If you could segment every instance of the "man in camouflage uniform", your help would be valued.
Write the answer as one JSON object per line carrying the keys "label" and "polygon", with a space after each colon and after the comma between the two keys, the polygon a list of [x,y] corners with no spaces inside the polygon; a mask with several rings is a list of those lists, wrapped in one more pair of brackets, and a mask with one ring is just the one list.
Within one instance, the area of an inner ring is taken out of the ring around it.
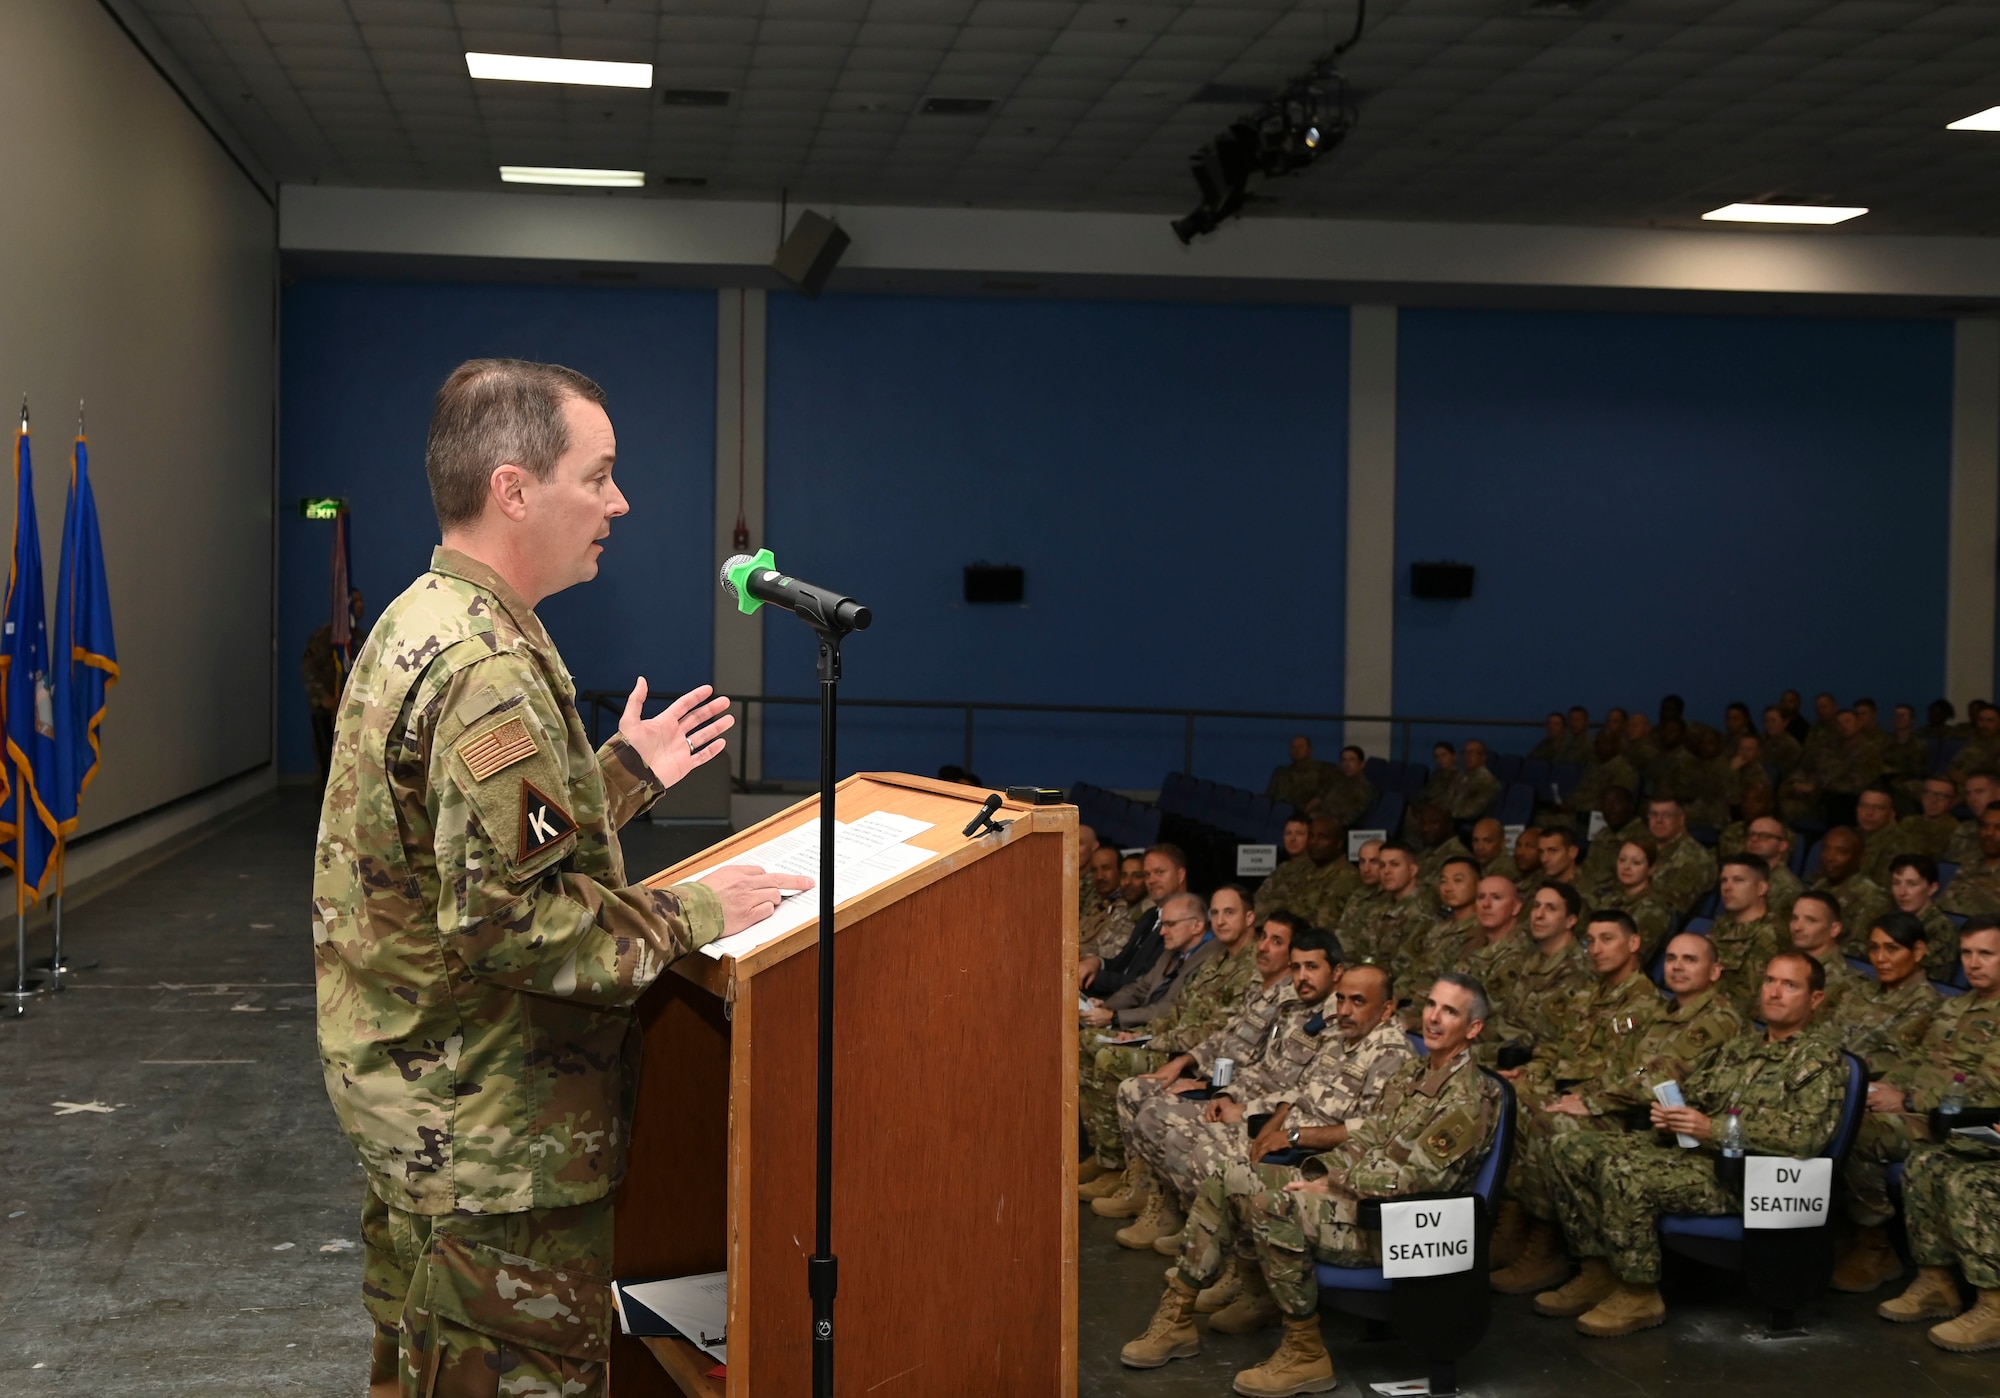
{"label": "man in camouflage uniform", "polygon": [[1946,773],[1924,778],[1919,784],[1917,792],[1919,807],[1917,813],[1902,818],[1898,823],[1898,845],[1902,853],[1926,853],[1935,859],[1942,859],[1960,825],[1954,810],[1960,798],[1960,785],[1955,775]]}
{"label": "man in camouflage uniform", "polygon": [[1440,918],[1426,931],[1405,941],[1389,958],[1388,967],[1405,1005],[1415,1005],[1407,1015],[1405,1026],[1414,1032],[1420,1025],[1421,1005],[1431,980],[1441,971],[1457,965],[1486,939],[1476,923],[1474,902],[1480,870],[1471,858],[1455,858],[1445,861],[1436,882],[1437,898],[1442,910]]}
{"label": "man in camouflage uniform", "polygon": [[1519,868],[1506,848],[1505,829],[1496,817],[1484,817],[1473,824],[1468,841],[1471,856],[1483,873],[1494,873],[1510,878],[1519,878]]}
{"label": "man in camouflage uniform", "polygon": [[1386,901],[1354,924],[1342,922],[1340,937],[1345,956],[1350,964],[1369,959],[1388,966],[1404,943],[1426,932],[1435,916],[1435,905],[1421,882],[1418,859],[1408,847],[1392,840],[1380,849],[1380,889]]}
{"label": "man in camouflage uniform", "polygon": [[2000,913],[2000,802],[1994,802],[1981,812],[1978,822],[1979,859],[1962,866],[1950,885],[1938,899],[1938,904],[1945,912],[1966,915],[1988,915]]}
{"label": "man in camouflage uniform", "polygon": [[1779,706],[1769,706],[1762,713],[1763,730],[1758,739],[1762,760],[1778,768],[1781,781],[1796,769],[1802,757],[1802,750],[1798,739],[1788,729],[1788,717]]}
{"label": "man in camouflage uniform", "polygon": [[1774,919],[1781,925],[1788,923],[1792,907],[1805,886],[1789,865],[1794,836],[1775,816],[1766,814],[1753,819],[1747,828],[1741,852],[1752,854],[1765,861],[1769,871],[1767,901]]}
{"label": "man in camouflage uniform", "polygon": [[1759,857],[1747,853],[1723,859],[1718,880],[1718,899],[1722,908],[1709,933],[1723,967],[1720,989],[1747,1017],[1754,1017],[1761,993],[1760,977],[1767,962],[1788,940],[1770,911],[1767,898],[1769,886],[1768,868]]}
{"label": "man in camouflage uniform", "polygon": [[1094,828],[1087,825],[1078,825],[1078,863],[1079,869],[1078,904],[1079,924],[1085,921],[1103,904],[1105,896],[1096,886],[1091,874],[1091,862],[1101,845]]}
{"label": "man in camouflage uniform", "polygon": [[1661,1258],[1657,1222],[1664,1213],[1723,1215],[1740,1212],[1741,1198],[1717,1181],[1714,1162],[1723,1111],[1737,1111],[1749,1154],[1801,1158],[1823,1151],[1836,1125],[1845,1094],[1847,1072],[1837,1043],[1811,1021],[1820,999],[1821,968],[1801,952],[1781,952],[1766,969],[1760,1001],[1764,1035],[1738,1035],[1705,1056],[1682,1085],[1687,1106],[1651,1108],[1654,1130],[1689,1135],[1700,1145],[1684,1150],[1672,1136],[1575,1132],[1555,1140],[1549,1157],[1558,1185],[1552,1192],[1571,1252],[1584,1260],[1582,1273],[1563,1287],[1537,1295],[1533,1306],[1542,1315],[1576,1318],[1577,1330],[1589,1336],[1613,1338],[1662,1323],[1666,1311],[1658,1291]]}
{"label": "man in camouflage uniform", "polygon": [[1593,742],[1589,711],[1580,705],[1570,707],[1566,714],[1566,737],[1556,761],[1581,767],[1591,760],[1593,749]]}
{"label": "man in camouflage uniform", "polygon": [[1492,1003],[1513,994],[1524,966],[1534,953],[1534,943],[1524,923],[1520,898],[1514,883],[1490,874],[1479,881],[1475,897],[1475,918],[1483,940],[1455,968],[1480,981]]}
{"label": "man in camouflage uniform", "polygon": [[1976,771],[2000,769],[2000,710],[1990,705],[1978,711],[1973,721],[1973,734],[1949,763],[1951,771],[1965,776]]}
{"label": "man in camouflage uniform", "polygon": [[1130,982],[1146,974],[1157,962],[1163,942],[1159,912],[1167,896],[1187,889],[1187,857],[1177,845],[1162,842],[1146,849],[1141,860],[1141,876],[1145,898],[1131,909],[1133,926],[1121,949],[1113,956],[1084,955],[1079,959],[1078,984],[1097,1000],[1106,1000]]}
{"label": "man in camouflage uniform", "polygon": [[1255,901],[1259,918],[1278,908],[1297,909],[1303,900],[1305,884],[1317,867],[1306,854],[1310,836],[1311,817],[1296,814],[1285,821],[1283,829],[1283,859],[1257,887]]}
{"label": "man in camouflage uniform", "polygon": [[1264,795],[1283,805],[1291,805],[1302,813],[1315,800],[1333,772],[1332,765],[1313,759],[1311,740],[1304,735],[1296,735],[1290,741],[1290,762],[1273,770]]}
{"label": "man in camouflage uniform", "polygon": [[1500,794],[1500,783],[1487,765],[1488,752],[1485,744],[1476,738],[1464,743],[1460,756],[1460,766],[1446,787],[1445,804],[1452,819],[1463,821],[1474,820],[1488,813]]}
{"label": "man in camouflage uniform", "polygon": [[1391,901],[1381,888],[1382,861],[1381,854],[1385,841],[1380,839],[1367,839],[1356,849],[1355,863],[1359,882],[1334,928],[1343,948],[1344,960],[1351,962],[1362,958],[1362,953],[1355,951],[1356,938],[1365,938],[1365,928],[1372,927],[1373,919]]}
{"label": "man in camouflage uniform", "polygon": [[1315,1261],[1366,1267],[1380,1262],[1380,1233],[1360,1227],[1360,1201],[1463,1190],[1493,1142],[1502,1097],[1501,1085],[1479,1072],[1469,1051],[1488,1010],[1484,990],[1469,978],[1450,971],[1433,984],[1423,1026],[1428,1058],[1409,1060],[1387,1080],[1375,1105],[1347,1129],[1342,1145],[1297,1167],[1232,1165],[1202,1184],[1160,1307],[1144,1334],[1120,1351],[1126,1366],[1152,1368],[1200,1352],[1193,1311],[1200,1292],[1221,1274],[1234,1237],[1249,1234],[1257,1257],[1255,1278],[1246,1265],[1240,1273],[1253,1306],[1265,1295],[1283,1318],[1285,1337],[1271,1359],[1234,1377],[1235,1392],[1253,1397],[1327,1391],[1333,1387],[1333,1367],[1319,1331]]}
{"label": "man in camouflage uniform", "polygon": [[1647,821],[1638,812],[1632,789],[1615,785],[1606,788],[1599,800],[1598,810],[1605,820],[1600,832],[1591,838],[1583,865],[1583,881],[1586,886],[1596,887],[1613,880],[1617,855],[1623,843],[1636,835],[1648,835]]}
{"label": "man in camouflage uniform", "polygon": [[1665,1007],[1637,960],[1641,940],[1638,925],[1621,912],[1592,912],[1583,938],[1597,982],[1572,998],[1561,1035],[1541,1043],[1523,1067],[1503,1069],[1500,1075],[1514,1084],[1514,1158],[1489,1249],[1495,1291],[1517,1297],[1555,1286],[1570,1274],[1548,1179],[1548,1141],[1573,1130],[1625,1130],[1621,1119],[1594,1115],[1575,1092],[1609,1075],[1621,1045],[1649,1029]]}
{"label": "man in camouflage uniform", "polygon": [[[1772,789],[1766,784],[1752,783],[1745,786],[1739,804],[1739,818],[1725,825],[1720,829],[1715,847],[1718,857],[1742,851],[1748,847],[1748,833],[1750,825],[1761,817],[1774,815],[1776,807]],[[1780,827],[1789,838],[1792,832],[1781,823]]]}
{"label": "man in camouflage uniform", "polygon": [[1529,759],[1552,763],[1564,760],[1561,755],[1568,741],[1568,731],[1564,715],[1559,711],[1551,711],[1545,719],[1545,737],[1532,748],[1528,754]]}
{"label": "man in camouflage uniform", "polygon": [[1841,1290],[1868,1291],[1903,1272],[1885,1228],[1895,1213],[1887,1178],[1889,1166],[1908,1157],[1914,1147],[1933,1140],[1927,1114],[1956,1089],[1966,1106],[2000,1105],[2000,919],[1985,917],[1971,919],[1961,931],[1961,955],[1971,992],[1942,1001],[1921,1047],[1907,1062],[1894,1065],[1868,1086],[1868,1108],[1842,1172],[1847,1216],[1861,1229],[1840,1261]]}
{"label": "man in camouflage uniform", "polygon": [[1808,890],[1796,900],[1788,923],[1788,945],[1819,960],[1825,972],[1824,999],[1817,1019],[1839,1037],[1844,1001],[1870,984],[1848,964],[1839,947],[1845,931],[1838,902],[1825,892]]}
{"label": "man in camouflage uniform", "polygon": [[1594,742],[1593,757],[1575,788],[1568,794],[1565,804],[1573,812],[1602,811],[1607,791],[1615,787],[1623,790],[1629,798],[1639,787],[1641,776],[1621,751],[1618,736],[1607,731],[1598,733]]}
{"label": "man in camouflage uniform", "polygon": [[[1576,833],[1565,826],[1555,825],[1542,829],[1538,839],[1540,859],[1536,887],[1551,882],[1572,886],[1582,890],[1582,873],[1579,856],[1581,852]],[[1532,900],[1532,889],[1528,896]]]}
{"label": "man in camouflage uniform", "polygon": [[1512,852],[1513,871],[1502,868],[1491,871],[1505,874],[1512,879],[1521,898],[1525,899],[1539,883],[1540,854],[1539,845],[1541,831],[1539,827],[1531,824],[1523,828],[1517,835]]}
{"label": "man in camouflage uniform", "polygon": [[1569,885],[1544,882],[1530,906],[1528,924],[1533,950],[1522,964],[1506,1000],[1495,1005],[1488,1034],[1483,1035],[1479,1053],[1483,1063],[1499,1062],[1502,1049],[1525,1055],[1538,1046],[1561,1038],[1566,1012],[1574,995],[1589,992],[1596,980],[1590,957],[1573,935],[1583,908],[1580,895]]}
{"label": "man in camouflage uniform", "polygon": [[[1948,1145],[1921,1147],[1910,1156],[1903,1188],[1911,1253],[1919,1274],[1904,1294],[1877,1307],[1882,1318],[1902,1323],[1943,1317],[1945,1322],[1932,1327],[1926,1337],[1940,1348],[1966,1354],[2000,1348],[2000,1148],[1955,1137]],[[1954,1262],[1979,1294],[1973,1307],[1961,1313],[1959,1292],[1952,1270]]]}
{"label": "man in camouflage uniform", "polygon": [[1419,855],[1419,876],[1426,889],[1433,886],[1437,873],[1446,859],[1454,857],[1470,857],[1470,849],[1457,837],[1450,811],[1441,803],[1424,802],[1413,808],[1408,822],[1416,831],[1416,841],[1413,847]]}
{"label": "man in camouflage uniform", "polygon": [[1376,792],[1365,770],[1366,755],[1360,747],[1350,745],[1342,749],[1338,767],[1329,777],[1319,795],[1315,813],[1329,815],[1344,827],[1350,826],[1365,814],[1374,801]]}
{"label": "man in camouflage uniform", "polygon": [[1652,877],[1652,888],[1674,912],[1686,916],[1716,882],[1717,867],[1714,855],[1688,834],[1686,814],[1672,793],[1654,795],[1646,805],[1647,830],[1659,846]]}
{"label": "man in camouflage uniform", "polygon": [[1864,840],[1852,827],[1837,826],[1827,832],[1821,846],[1821,874],[1808,887],[1832,894],[1840,903],[1845,934],[1843,950],[1847,955],[1865,956],[1868,933],[1876,918],[1893,907],[1884,890],[1860,870]]}
{"label": "man in camouflage uniform", "polygon": [[1889,861],[1902,851],[1902,834],[1897,823],[1894,792],[1886,783],[1876,782],[1863,789],[1857,800],[1855,825],[1863,841],[1859,871],[1879,887],[1887,887]]}
{"label": "man in camouflage uniform", "polygon": [[1985,809],[2000,800],[2000,774],[1987,769],[1979,769],[1968,774],[1963,778],[1964,804],[1970,814],[1969,819],[1960,822],[1939,859],[1963,867],[1977,862],[1983,854],[1979,837],[1979,821]]}
{"label": "man in camouflage uniform", "polygon": [[[1116,848],[1100,844],[1085,866],[1082,882],[1091,886],[1098,900],[1091,910],[1079,918],[1079,955],[1113,956],[1122,947],[1131,930],[1129,907],[1124,898],[1123,860]],[[1129,860],[1140,893],[1143,898],[1143,884],[1138,878],[1142,867],[1138,859]]]}
{"label": "man in camouflage uniform", "polygon": [[1304,861],[1288,861],[1279,873],[1297,863],[1303,867],[1282,889],[1283,905],[1305,916],[1311,925],[1333,929],[1350,898],[1362,887],[1358,872],[1345,855],[1346,836],[1344,828],[1331,815],[1312,816]]}
{"label": "man in camouflage uniform", "polygon": [[371,1394],[492,1394],[496,1371],[517,1391],[601,1395],[611,1333],[612,1195],[625,1165],[640,1030],[631,1005],[675,958],[762,919],[806,879],[735,867],[668,890],[627,883],[616,831],[694,767],[722,752],[727,702],[702,687],[644,720],[645,680],[637,680],[614,738],[593,752],[562,659],[532,608],[545,597],[594,576],[602,539],[628,507],[611,477],[616,444],[599,387],[570,369],[486,359],[461,365],[438,392],[425,463],[443,539],[427,572],[388,607],[360,652],[341,700],[316,852],[313,903],[319,1046],[328,1094],[368,1177],[362,1220],[365,1304],[374,1319]]}

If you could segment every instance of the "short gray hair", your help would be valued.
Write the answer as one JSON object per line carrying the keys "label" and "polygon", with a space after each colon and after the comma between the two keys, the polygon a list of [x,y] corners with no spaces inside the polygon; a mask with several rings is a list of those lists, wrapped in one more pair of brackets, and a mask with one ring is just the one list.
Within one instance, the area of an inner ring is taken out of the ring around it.
{"label": "short gray hair", "polygon": [[491,473],[502,464],[514,463],[545,482],[570,443],[562,407],[572,397],[602,405],[607,397],[602,388],[589,378],[564,366],[514,359],[474,359],[459,366],[446,380],[435,400],[426,451],[426,471],[440,528],[445,531],[477,521],[483,512]]}
{"label": "short gray hair", "polygon": [[1208,916],[1208,905],[1206,899],[1200,894],[1184,890],[1169,895],[1161,904],[1162,917],[1172,906],[1178,903],[1191,904],[1194,912],[1206,921]]}
{"label": "short gray hair", "polygon": [[1468,992],[1472,1002],[1468,1012],[1470,1019],[1484,1021],[1490,1017],[1490,1001],[1486,990],[1481,981],[1467,973],[1451,970],[1440,973],[1434,980],[1434,984],[1449,984]]}

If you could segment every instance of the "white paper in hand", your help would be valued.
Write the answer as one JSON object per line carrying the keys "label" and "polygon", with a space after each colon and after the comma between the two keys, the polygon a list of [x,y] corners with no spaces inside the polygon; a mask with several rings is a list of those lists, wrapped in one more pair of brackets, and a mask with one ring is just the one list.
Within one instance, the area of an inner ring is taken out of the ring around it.
{"label": "white paper in hand", "polygon": [[[1686,1104],[1677,1081],[1668,1080],[1661,1083],[1655,1084],[1652,1090],[1656,1099],[1661,1105],[1673,1108],[1683,1108]],[[1699,1141],[1695,1138],[1684,1133],[1676,1133],[1676,1140],[1682,1148],[1691,1149],[1698,1147]]]}

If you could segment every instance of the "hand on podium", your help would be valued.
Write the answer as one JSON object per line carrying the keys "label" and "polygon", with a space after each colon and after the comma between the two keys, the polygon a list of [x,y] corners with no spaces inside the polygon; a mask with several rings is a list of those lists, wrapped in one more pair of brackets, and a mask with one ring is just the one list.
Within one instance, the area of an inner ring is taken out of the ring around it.
{"label": "hand on podium", "polygon": [[810,890],[816,883],[811,877],[764,870],[752,865],[732,865],[718,869],[700,881],[713,890],[721,901],[725,922],[724,935],[732,935],[762,921],[776,911],[785,892]]}

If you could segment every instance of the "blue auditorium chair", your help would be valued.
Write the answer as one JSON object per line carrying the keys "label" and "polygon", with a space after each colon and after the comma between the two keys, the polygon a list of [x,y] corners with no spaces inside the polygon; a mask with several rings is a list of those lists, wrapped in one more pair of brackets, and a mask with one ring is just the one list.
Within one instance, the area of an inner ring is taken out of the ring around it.
{"label": "blue auditorium chair", "polygon": [[1940,860],[1938,864],[1939,882],[1939,892],[1942,893],[1951,883],[1959,871],[1960,865],[1956,863]]}
{"label": "blue auditorium chair", "polygon": [[1532,821],[1536,795],[1535,789],[1524,783],[1515,783],[1505,788],[1492,814],[1504,825],[1527,825]]}
{"label": "blue auditorium chair", "polygon": [[1515,754],[1493,753],[1489,755],[1489,767],[1503,785],[1518,780],[1525,759]]}
{"label": "blue auditorium chair", "polygon": [[[1832,1220],[1815,1229],[1745,1231],[1740,1214],[1717,1216],[1670,1214],[1661,1217],[1658,1228],[1665,1249],[1723,1269],[1743,1272],[1753,1296],[1769,1308],[1768,1335],[1798,1333],[1797,1310],[1823,1292],[1833,1267]],[[1836,1128],[1820,1155],[1834,1160],[1833,1205],[1837,1206],[1842,1166],[1857,1134],[1866,1107],[1867,1069],[1861,1059],[1843,1051],[1848,1083]]]}

